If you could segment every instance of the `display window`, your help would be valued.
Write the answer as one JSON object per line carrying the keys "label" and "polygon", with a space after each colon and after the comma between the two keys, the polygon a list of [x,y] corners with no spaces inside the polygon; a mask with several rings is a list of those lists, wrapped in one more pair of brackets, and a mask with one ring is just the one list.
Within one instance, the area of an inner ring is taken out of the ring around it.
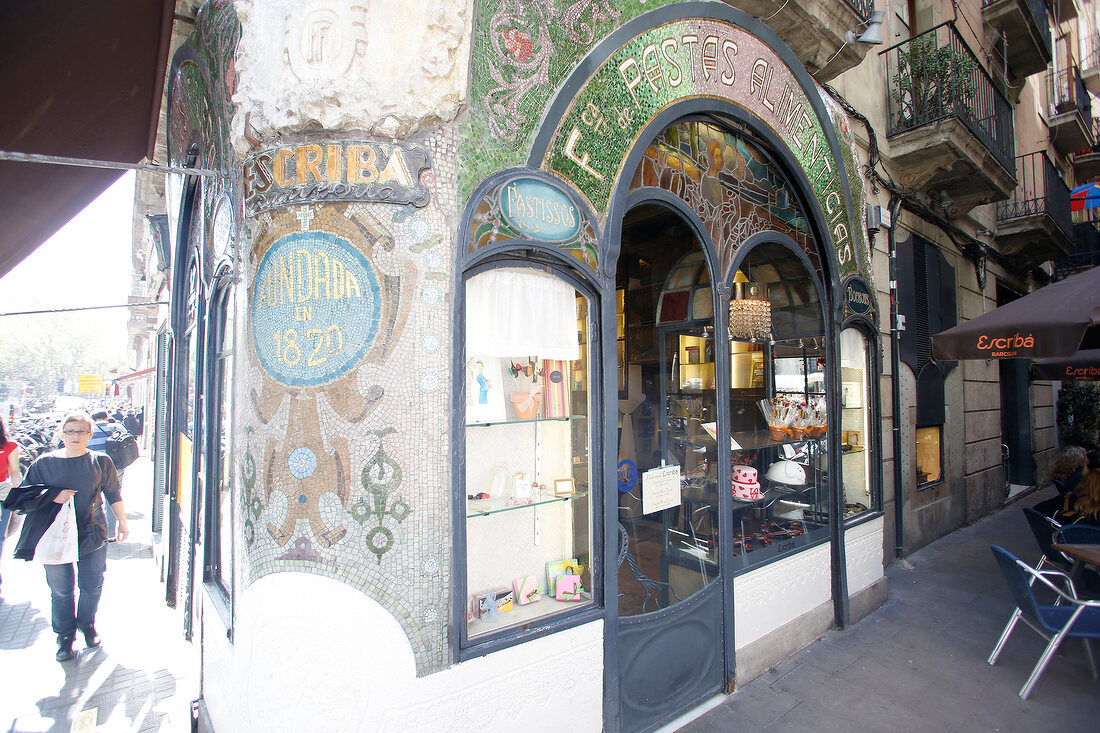
{"label": "display window", "polygon": [[871,379],[872,370],[867,338],[861,330],[849,327],[841,331],[840,348],[841,362],[840,437],[845,519],[854,519],[866,512],[880,509],[878,496],[872,479],[874,475],[871,434],[870,430],[872,418]]}
{"label": "display window", "polygon": [[465,388],[465,559],[466,643],[474,643],[557,619],[594,606],[593,510],[590,456],[591,432],[589,341],[593,302],[563,278],[534,268],[500,267],[471,276],[466,283]]}
{"label": "display window", "polygon": [[825,386],[826,363],[823,313],[819,285],[802,251],[790,239],[779,237],[753,245],[739,263],[731,289],[729,332],[731,371],[729,424],[731,437],[731,492],[733,496],[733,570],[745,569],[776,556],[827,539],[830,507],[826,437],[829,418]]}
{"label": "display window", "polygon": [[[617,336],[624,345],[619,358],[619,602],[619,616],[643,614],[678,604],[717,580],[721,557],[732,557],[735,573],[828,538],[831,506],[826,435],[831,416],[826,393],[826,325],[818,248],[799,200],[777,165],[752,141],[711,121],[685,120],[666,128],[650,143],[631,181],[637,200],[644,202],[646,191],[659,188],[684,201],[682,207],[659,195],[628,210],[623,221],[615,289],[622,302]],[[733,531],[723,549],[719,529],[722,511],[731,511]],[[725,288],[713,287],[727,277]]]}
{"label": "display window", "polygon": [[943,477],[942,466],[942,426],[918,427],[915,434],[916,448],[916,461],[917,483],[918,489],[941,481]]}

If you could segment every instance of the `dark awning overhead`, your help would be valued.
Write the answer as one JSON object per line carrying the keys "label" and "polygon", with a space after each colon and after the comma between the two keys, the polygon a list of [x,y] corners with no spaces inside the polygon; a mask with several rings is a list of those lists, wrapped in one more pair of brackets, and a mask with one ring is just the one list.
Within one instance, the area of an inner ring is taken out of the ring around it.
{"label": "dark awning overhead", "polygon": [[1049,285],[948,330],[932,336],[933,353],[937,360],[1068,357],[1085,348],[1095,348],[1094,341],[1100,334],[1100,266]]}
{"label": "dark awning overhead", "polygon": [[[132,163],[153,155],[175,2],[171,0],[115,0],[97,3],[84,0],[37,0],[0,3],[0,109],[0,150]],[[0,277],[11,269],[122,175],[119,171],[0,160]]]}
{"label": "dark awning overhead", "polygon": [[1060,359],[1048,359],[1032,363],[1031,370],[1033,379],[1044,380],[1073,381],[1100,381],[1100,349],[1085,349],[1068,358]]}

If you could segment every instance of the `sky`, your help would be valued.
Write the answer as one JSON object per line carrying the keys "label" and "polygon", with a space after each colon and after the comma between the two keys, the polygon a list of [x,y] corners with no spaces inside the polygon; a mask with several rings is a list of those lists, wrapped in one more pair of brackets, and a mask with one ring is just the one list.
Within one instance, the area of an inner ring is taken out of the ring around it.
{"label": "sky", "polygon": [[[133,204],[136,174],[128,172],[0,280],[1,312],[125,304],[130,293]],[[126,323],[130,312],[125,308],[98,310],[100,331],[91,336],[109,345],[112,352],[122,356],[126,341]],[[2,320],[33,318],[35,316],[9,316]]]}

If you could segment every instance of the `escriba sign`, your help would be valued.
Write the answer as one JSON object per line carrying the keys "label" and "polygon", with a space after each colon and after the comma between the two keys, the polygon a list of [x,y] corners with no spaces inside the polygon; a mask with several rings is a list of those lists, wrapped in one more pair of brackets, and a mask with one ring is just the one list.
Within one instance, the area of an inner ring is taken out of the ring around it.
{"label": "escriba sign", "polygon": [[430,199],[430,191],[420,181],[421,172],[430,167],[429,153],[421,148],[391,143],[343,140],[318,142],[266,149],[246,158],[242,174],[246,211],[250,214],[284,206],[315,202],[363,201],[424,206]]}

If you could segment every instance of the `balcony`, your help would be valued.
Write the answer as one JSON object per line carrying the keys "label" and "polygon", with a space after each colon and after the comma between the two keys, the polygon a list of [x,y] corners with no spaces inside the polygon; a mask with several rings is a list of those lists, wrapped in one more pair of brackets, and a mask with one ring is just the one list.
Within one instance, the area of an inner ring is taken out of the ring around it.
{"label": "balcony", "polygon": [[1082,182],[1100,178],[1100,119],[1093,118],[1092,123],[1093,138],[1094,142],[1091,146],[1074,152],[1071,158],[1075,173],[1076,180]]}
{"label": "balcony", "polygon": [[1008,64],[1019,79],[1044,71],[1052,60],[1052,47],[1048,8],[1045,0],[982,0],[982,14],[986,24],[999,30],[1004,36]]}
{"label": "balcony", "polygon": [[858,36],[869,23],[874,6],[874,0],[800,0],[796,2],[777,3],[772,0],[724,0],[729,4],[759,18],[787,44],[818,82],[825,83],[859,64],[871,46],[858,42],[847,45],[845,37],[850,30]]}
{"label": "balcony", "polygon": [[1076,64],[1071,63],[1064,68],[1052,70],[1048,75],[1047,91],[1048,95],[1048,117],[1047,122],[1053,146],[1065,156],[1090,147],[1094,144],[1091,99],[1085,87]]}
{"label": "balcony", "polygon": [[1081,66],[1081,73],[1082,79],[1088,91],[1100,96],[1100,35],[1095,34],[1082,40],[1086,50]]}
{"label": "balcony", "polygon": [[1063,256],[1073,249],[1073,235],[1070,199],[1070,190],[1045,152],[1035,152],[1015,158],[1018,184],[1011,198],[996,205],[996,240],[1002,253],[1024,271],[1048,260]]}
{"label": "balcony", "polygon": [[888,152],[900,181],[909,188],[935,193],[940,200],[953,200],[952,215],[963,215],[977,206],[1007,199],[1016,188],[1013,113],[1010,105],[950,21],[886,49],[888,102],[887,136],[891,145]]}

